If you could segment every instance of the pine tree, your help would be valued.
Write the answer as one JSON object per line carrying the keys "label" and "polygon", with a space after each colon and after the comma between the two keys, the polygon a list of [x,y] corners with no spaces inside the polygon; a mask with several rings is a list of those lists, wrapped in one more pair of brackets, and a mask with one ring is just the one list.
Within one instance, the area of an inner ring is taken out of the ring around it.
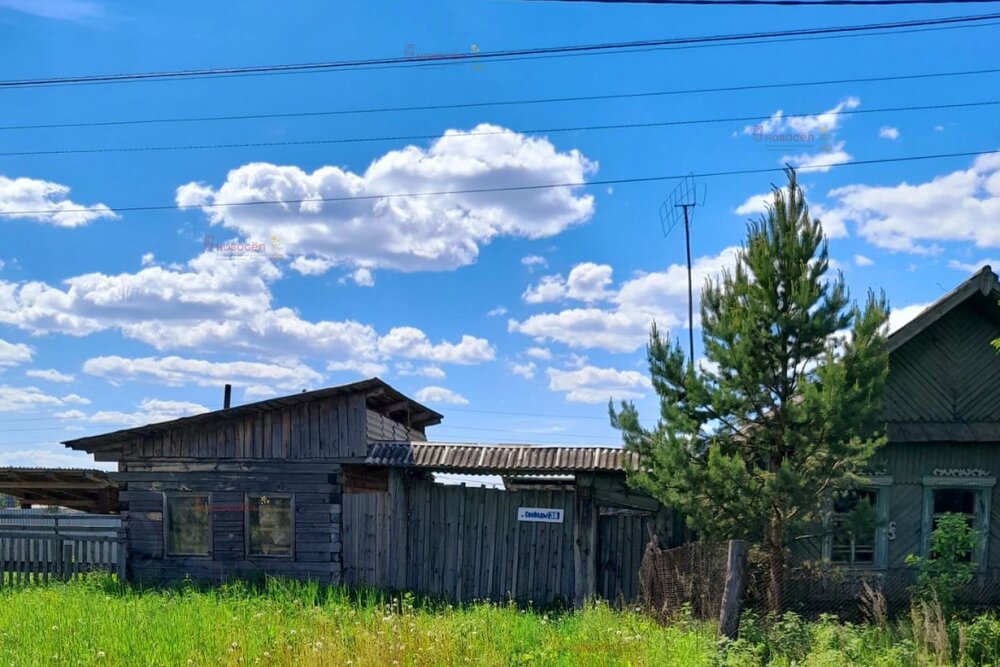
{"label": "pine tree", "polygon": [[641,468],[630,472],[629,482],[683,513],[700,539],[745,539],[761,545],[769,559],[768,602],[772,610],[779,610],[786,549],[802,528],[818,520],[830,493],[858,484],[864,464],[883,441],[882,401],[888,367],[886,332],[888,312],[885,296],[870,292],[863,309],[851,302],[841,272],[829,276],[828,246],[819,220],[812,220],[793,169],[787,170],[788,189],[773,187],[773,202],[759,220],[750,223],[734,269],[706,282],[700,304],[705,361],[695,366],[676,341],[670,344],[653,324],[647,351],[651,378],[660,402],[660,418],[655,429],[643,429],[635,405],[623,402],[617,412],[610,406],[612,424],[622,431],[625,448],[640,453]]}

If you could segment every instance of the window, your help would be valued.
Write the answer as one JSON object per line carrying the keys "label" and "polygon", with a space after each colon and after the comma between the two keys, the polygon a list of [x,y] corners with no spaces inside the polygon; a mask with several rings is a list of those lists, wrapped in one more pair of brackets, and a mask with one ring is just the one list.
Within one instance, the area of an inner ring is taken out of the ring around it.
{"label": "window", "polygon": [[876,519],[876,509],[878,502],[878,491],[871,489],[855,490],[841,494],[834,498],[833,505],[830,556],[830,562],[853,565],[871,565],[875,563],[878,523]]}
{"label": "window", "polygon": [[246,506],[248,553],[252,556],[266,556],[291,557],[294,541],[294,526],[292,497],[288,495],[248,494]]}
{"label": "window", "polygon": [[976,550],[967,554],[967,560],[978,564],[980,569],[985,569],[989,531],[991,495],[996,479],[982,474],[973,476],[939,474],[923,479],[924,488],[923,543],[923,553],[930,556],[930,536],[941,516],[948,513],[964,515],[969,526],[978,533],[978,544]]}
{"label": "window", "polygon": [[165,498],[164,518],[165,546],[167,555],[184,555],[205,556],[209,555],[211,542],[209,504],[209,494],[168,494]]}

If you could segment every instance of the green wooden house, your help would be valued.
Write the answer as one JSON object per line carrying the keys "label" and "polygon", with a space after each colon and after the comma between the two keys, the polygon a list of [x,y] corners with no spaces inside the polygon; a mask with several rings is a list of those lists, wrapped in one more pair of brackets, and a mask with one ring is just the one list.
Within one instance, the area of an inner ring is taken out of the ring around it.
{"label": "green wooden house", "polygon": [[[946,512],[964,513],[979,535],[979,547],[970,557],[977,565],[977,578],[969,593],[977,603],[1000,602],[1000,490],[994,492],[1000,469],[1000,355],[989,343],[1000,335],[1000,283],[990,267],[985,267],[888,337],[890,356],[885,411],[888,442],[873,458],[868,485],[847,497],[833,501],[832,529],[822,531],[823,537],[799,546],[801,556],[825,564],[826,575],[787,590],[790,602],[814,606],[822,600],[857,600],[859,579],[870,578],[879,584],[889,599],[903,599],[915,573],[904,564],[907,554],[926,555],[936,518]],[[874,507],[876,519],[871,529],[855,534],[835,528],[862,500]]]}

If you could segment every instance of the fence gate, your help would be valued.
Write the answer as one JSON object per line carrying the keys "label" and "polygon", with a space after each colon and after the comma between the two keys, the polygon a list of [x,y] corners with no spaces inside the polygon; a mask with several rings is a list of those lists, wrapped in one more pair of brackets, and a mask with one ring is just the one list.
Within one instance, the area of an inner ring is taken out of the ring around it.
{"label": "fence gate", "polygon": [[120,579],[124,580],[125,550],[125,536],[118,516],[85,514],[51,513],[28,510],[0,510],[0,586],[17,586],[58,580],[67,581],[84,572],[101,571],[116,573]]}
{"label": "fence gate", "polygon": [[649,539],[649,527],[655,524],[655,514],[650,511],[601,507],[598,521],[598,552],[597,573],[598,594],[611,604],[618,605],[635,600],[639,597],[639,571],[645,546]]}

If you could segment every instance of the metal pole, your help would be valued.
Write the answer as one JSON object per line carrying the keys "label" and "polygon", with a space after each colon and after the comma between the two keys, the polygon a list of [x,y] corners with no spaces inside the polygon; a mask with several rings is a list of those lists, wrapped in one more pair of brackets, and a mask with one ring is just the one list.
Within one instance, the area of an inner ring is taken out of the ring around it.
{"label": "metal pole", "polygon": [[690,243],[690,235],[688,205],[683,205],[685,232],[686,249],[687,259],[689,310],[689,336],[690,354],[689,363],[693,368],[694,353],[693,313],[692,265]]}

